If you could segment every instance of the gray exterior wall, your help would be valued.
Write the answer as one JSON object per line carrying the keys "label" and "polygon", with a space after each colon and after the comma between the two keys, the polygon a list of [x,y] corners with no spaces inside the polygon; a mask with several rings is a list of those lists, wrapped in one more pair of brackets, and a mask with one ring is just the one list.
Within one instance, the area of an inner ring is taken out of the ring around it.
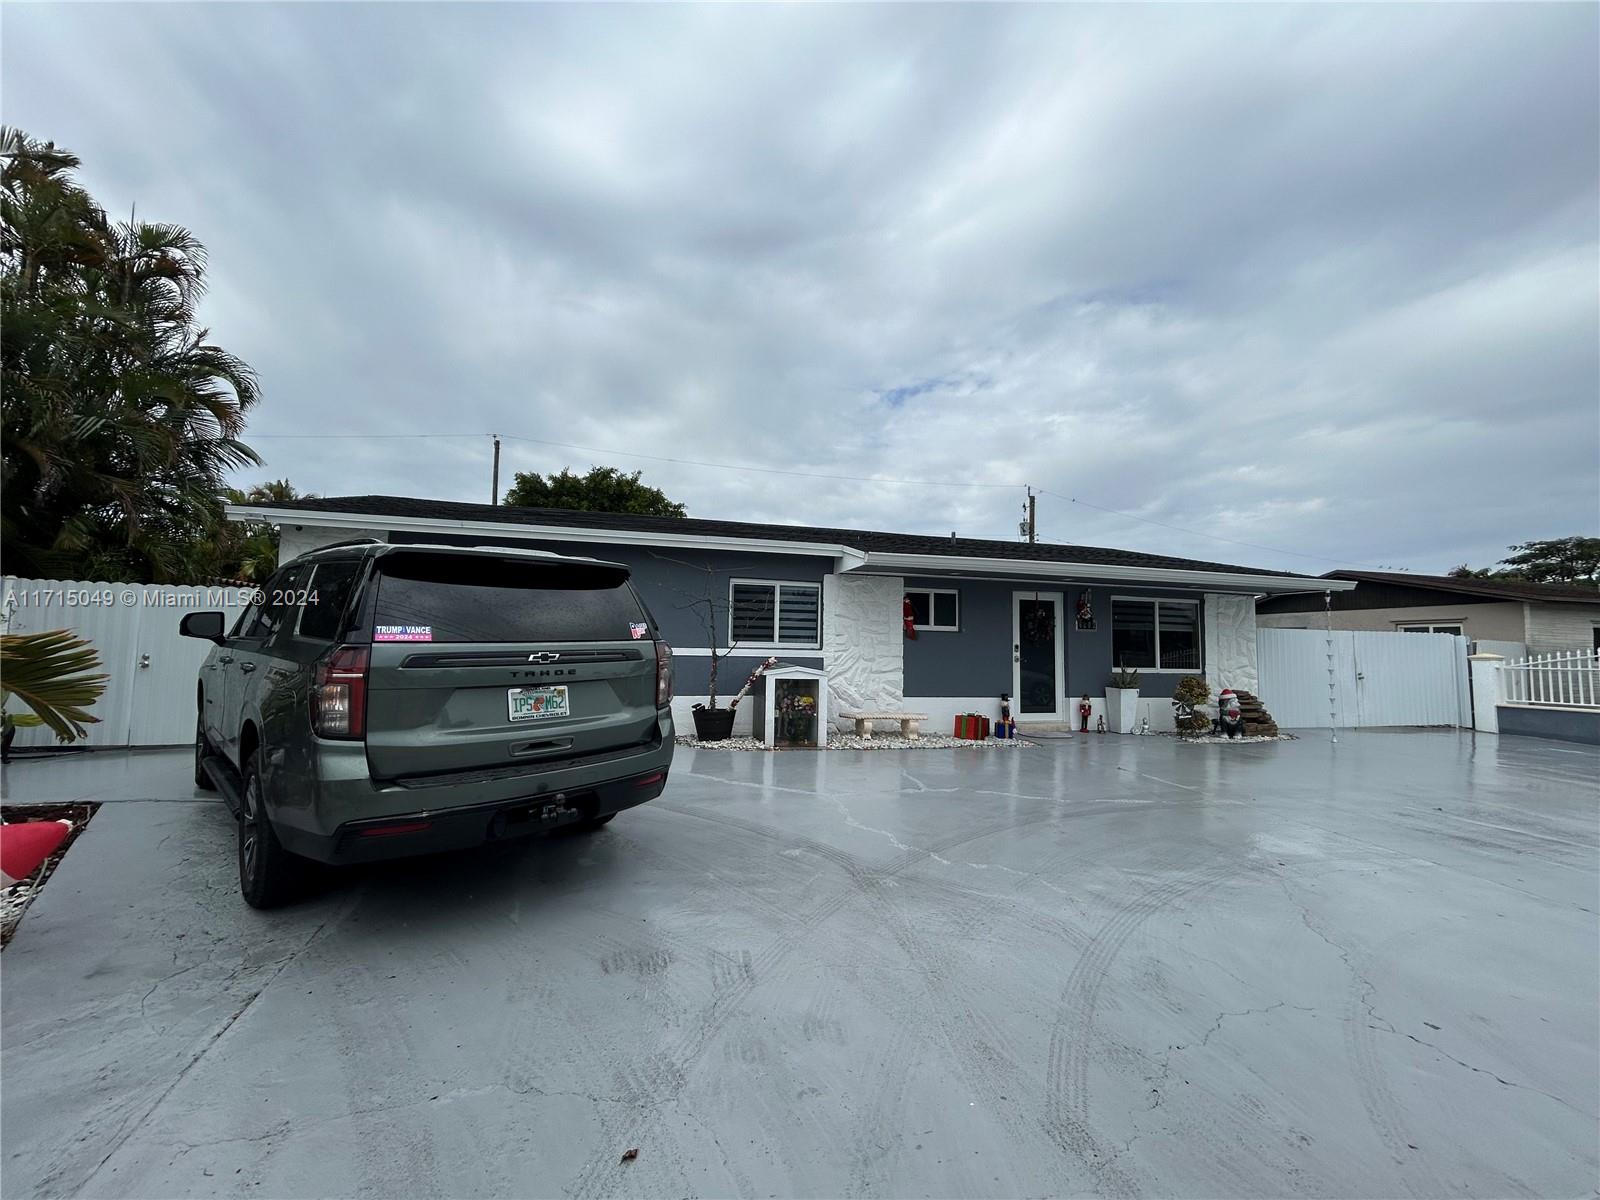
{"label": "gray exterior wall", "polygon": [[1582,744],[1600,745],[1600,712],[1546,707],[1511,705],[1498,705],[1497,710],[1498,729],[1501,735],[1533,736]]}
{"label": "gray exterior wall", "polygon": [[[960,629],[957,633],[919,630],[916,640],[904,643],[905,696],[997,696],[1012,691],[1012,602],[1014,591],[1061,592],[1065,634],[1066,697],[1103,697],[1112,669],[1111,599],[1113,595],[1193,600],[1201,603],[1201,637],[1204,641],[1204,608],[1202,591],[1145,587],[1131,584],[1109,587],[1024,580],[959,580],[907,577],[905,587],[953,588],[960,593]],[[1179,679],[1190,674],[1204,674],[1204,666],[1194,671],[1160,672],[1140,670],[1140,693],[1147,697],[1170,697]],[[1079,631],[1075,617],[1078,596],[1088,589],[1096,627],[1093,631]]]}
{"label": "gray exterior wall", "polygon": [[1600,605],[1529,602],[1526,606],[1527,642],[1532,654],[1579,650],[1595,649],[1595,629],[1600,626]]}

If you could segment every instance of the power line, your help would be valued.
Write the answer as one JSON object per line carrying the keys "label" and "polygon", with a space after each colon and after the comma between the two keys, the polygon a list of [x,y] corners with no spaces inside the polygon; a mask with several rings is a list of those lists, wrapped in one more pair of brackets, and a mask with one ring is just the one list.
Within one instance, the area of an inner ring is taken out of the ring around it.
{"label": "power line", "polygon": [[[1021,488],[1023,484],[980,481],[930,480],[801,471],[753,465],[687,459],[561,442],[518,435],[501,434],[502,439],[609,456],[621,456],[696,467],[772,474],[790,477],[917,486],[1000,489]],[[368,439],[369,435],[354,433],[332,434],[247,434],[251,440],[314,439]],[[490,433],[457,433],[436,434],[419,433],[370,435],[374,438],[406,439],[467,438],[492,438]]]}
{"label": "power line", "polygon": [[1322,562],[1328,562],[1388,571],[1394,568],[1332,557],[1306,553],[1229,538],[1199,530],[1192,529],[1106,507],[1043,489],[1039,489],[1040,493],[1088,508],[1182,533],[1276,554],[1282,554]]}
{"label": "power line", "polygon": [[[780,468],[680,458],[561,442],[518,435],[501,434],[502,439],[594,454],[635,458],[679,465],[777,475],[787,477],[913,486],[996,489],[1026,488],[1027,484],[988,481],[931,480],[800,471]],[[1388,571],[1395,568],[1297,551],[1235,539],[1201,530],[1193,529],[1103,506],[1041,488],[1037,492],[1072,504],[1188,535],[1269,553],[1316,561]],[[437,433],[397,433],[247,434],[249,440],[406,439],[479,438],[492,439],[495,435],[488,433],[441,432]]]}

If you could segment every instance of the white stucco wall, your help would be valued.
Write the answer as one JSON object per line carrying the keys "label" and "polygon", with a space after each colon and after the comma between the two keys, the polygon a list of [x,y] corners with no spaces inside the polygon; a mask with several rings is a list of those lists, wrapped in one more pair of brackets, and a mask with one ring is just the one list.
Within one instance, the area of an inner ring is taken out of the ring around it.
{"label": "white stucco wall", "polygon": [[381,541],[387,541],[387,532],[380,529],[346,529],[321,526],[304,526],[284,524],[280,526],[279,564],[287,563],[298,556],[321,547],[360,538],[375,538]]}
{"label": "white stucco wall", "polygon": [[865,709],[884,710],[899,709],[903,703],[904,669],[904,636],[902,618],[904,580],[900,577],[831,574],[823,579],[823,644],[831,693],[830,706],[836,728],[843,728],[838,714]]}
{"label": "white stucco wall", "polygon": [[1255,597],[1247,595],[1207,593],[1204,598],[1203,612],[1205,677],[1213,697],[1225,687],[1258,693],[1259,679],[1256,637]]}

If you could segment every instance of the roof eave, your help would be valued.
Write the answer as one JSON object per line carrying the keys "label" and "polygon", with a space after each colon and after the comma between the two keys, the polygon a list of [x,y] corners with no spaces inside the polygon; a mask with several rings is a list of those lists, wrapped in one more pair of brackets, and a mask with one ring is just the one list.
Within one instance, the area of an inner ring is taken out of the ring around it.
{"label": "roof eave", "polygon": [[920,570],[1060,579],[1066,576],[1074,581],[1113,583],[1166,583],[1178,586],[1205,587],[1225,587],[1231,590],[1273,593],[1349,591],[1357,586],[1352,582],[1297,576],[1282,576],[1059,561],[936,555],[869,553],[860,571],[880,568],[913,572]]}
{"label": "roof eave", "polygon": [[832,558],[842,570],[851,570],[865,560],[865,552],[840,544],[597,528],[589,526],[549,526],[516,522],[478,521],[276,508],[270,505],[228,504],[223,508],[228,519],[343,529],[382,529],[422,534],[435,533],[470,534],[534,541],[580,541],[608,544],[671,548],[702,548],[755,553],[779,553]]}

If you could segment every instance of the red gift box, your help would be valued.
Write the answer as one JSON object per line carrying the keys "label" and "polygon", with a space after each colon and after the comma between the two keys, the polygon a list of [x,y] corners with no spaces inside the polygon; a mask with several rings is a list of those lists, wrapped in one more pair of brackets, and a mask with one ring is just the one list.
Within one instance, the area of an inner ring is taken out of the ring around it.
{"label": "red gift box", "polygon": [[953,736],[967,740],[980,740],[990,736],[991,723],[989,717],[971,713],[956,715],[954,722]]}

